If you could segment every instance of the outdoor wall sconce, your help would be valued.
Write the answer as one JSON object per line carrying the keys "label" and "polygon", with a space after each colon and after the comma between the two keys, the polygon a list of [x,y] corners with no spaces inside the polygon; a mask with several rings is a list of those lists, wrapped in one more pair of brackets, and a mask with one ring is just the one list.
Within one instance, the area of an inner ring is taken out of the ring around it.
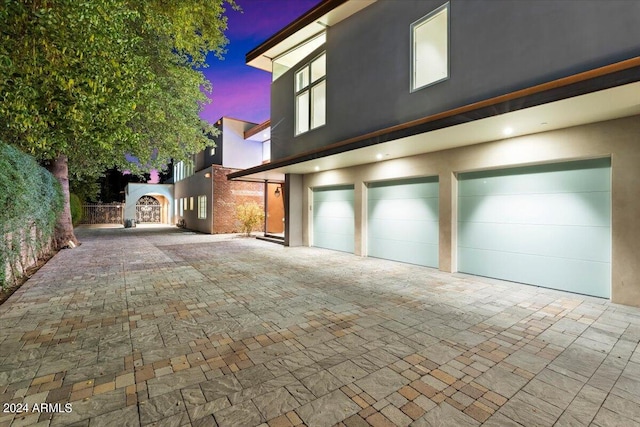
{"label": "outdoor wall sconce", "polygon": [[205,178],[209,178],[211,177],[211,173],[209,172],[208,172],[204,174]]}
{"label": "outdoor wall sconce", "polygon": [[275,197],[280,197],[281,193],[280,187],[277,187],[274,193]]}

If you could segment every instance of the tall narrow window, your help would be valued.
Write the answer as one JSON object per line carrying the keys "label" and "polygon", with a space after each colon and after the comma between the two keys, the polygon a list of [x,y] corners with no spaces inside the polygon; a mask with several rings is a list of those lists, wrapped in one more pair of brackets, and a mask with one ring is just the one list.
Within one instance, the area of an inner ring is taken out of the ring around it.
{"label": "tall narrow window", "polygon": [[295,131],[296,135],[303,133],[323,125],[326,123],[326,54],[323,53],[298,71],[295,75],[296,113],[296,122]]}
{"label": "tall narrow window", "polygon": [[411,25],[411,90],[413,91],[449,78],[449,2],[445,4]]}
{"label": "tall narrow window", "polygon": [[205,195],[201,195],[203,196],[198,196],[198,218],[201,219],[206,219],[207,217],[207,196]]}

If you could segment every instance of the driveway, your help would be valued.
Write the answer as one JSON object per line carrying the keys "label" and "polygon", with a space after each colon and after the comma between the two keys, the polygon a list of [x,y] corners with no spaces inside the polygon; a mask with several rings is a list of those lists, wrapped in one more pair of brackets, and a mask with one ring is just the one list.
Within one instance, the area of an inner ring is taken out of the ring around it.
{"label": "driveway", "polygon": [[612,304],[605,300],[522,285],[441,272],[432,269],[313,248],[289,248],[248,238],[194,234],[174,228],[98,229],[78,229],[82,247],[60,252],[0,308],[0,399],[3,405],[0,426],[16,425],[231,426],[327,426],[450,425],[454,426],[565,425],[640,425],[640,309]]}

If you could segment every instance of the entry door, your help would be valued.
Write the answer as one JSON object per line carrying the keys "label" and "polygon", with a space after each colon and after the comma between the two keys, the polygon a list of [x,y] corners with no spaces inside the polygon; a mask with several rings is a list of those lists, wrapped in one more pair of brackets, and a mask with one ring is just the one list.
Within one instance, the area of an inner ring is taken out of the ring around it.
{"label": "entry door", "polygon": [[373,183],[369,184],[367,198],[368,202],[368,229],[367,240],[369,256],[438,268],[439,228],[439,184],[436,177]]}
{"label": "entry door", "polygon": [[347,252],[354,253],[354,186],[337,186],[335,187],[319,188],[313,190],[313,246]]}
{"label": "entry door", "polygon": [[458,269],[462,272],[601,297],[610,297],[611,275],[611,198],[610,159],[594,160],[496,171],[460,174],[459,180]]}

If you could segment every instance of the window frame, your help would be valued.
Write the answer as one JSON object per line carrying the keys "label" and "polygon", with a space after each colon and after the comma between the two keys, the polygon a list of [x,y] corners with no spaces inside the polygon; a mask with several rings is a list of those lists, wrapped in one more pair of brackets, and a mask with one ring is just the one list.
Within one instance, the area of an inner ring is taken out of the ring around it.
{"label": "window frame", "polygon": [[[327,121],[327,86],[326,82],[327,78],[326,51],[323,51],[307,62],[302,66],[295,70],[293,82],[294,86],[294,100],[295,108],[294,135],[296,137],[322,127],[326,125]],[[314,103],[313,90],[324,83],[324,123],[312,127],[314,112]],[[307,119],[307,129],[303,131],[299,131],[299,97],[306,93],[308,100],[306,101],[307,107],[306,111]],[[312,82],[312,65],[323,56],[325,61],[324,74],[316,80]],[[308,83],[298,90],[298,74],[306,70]]]}
{"label": "window frame", "polygon": [[[448,1],[421,18],[413,22],[410,26],[410,75],[409,88],[411,93],[415,92],[434,85],[446,80],[450,79],[450,54],[451,50],[450,23],[451,15],[450,2]],[[446,40],[447,44],[446,51],[446,76],[442,78],[420,86],[416,86],[415,77],[417,72],[416,67],[415,42],[415,31],[419,26],[432,19],[445,10],[446,10]]]}
{"label": "window frame", "polygon": [[198,219],[207,219],[207,196],[205,195],[202,195],[198,196]]}

